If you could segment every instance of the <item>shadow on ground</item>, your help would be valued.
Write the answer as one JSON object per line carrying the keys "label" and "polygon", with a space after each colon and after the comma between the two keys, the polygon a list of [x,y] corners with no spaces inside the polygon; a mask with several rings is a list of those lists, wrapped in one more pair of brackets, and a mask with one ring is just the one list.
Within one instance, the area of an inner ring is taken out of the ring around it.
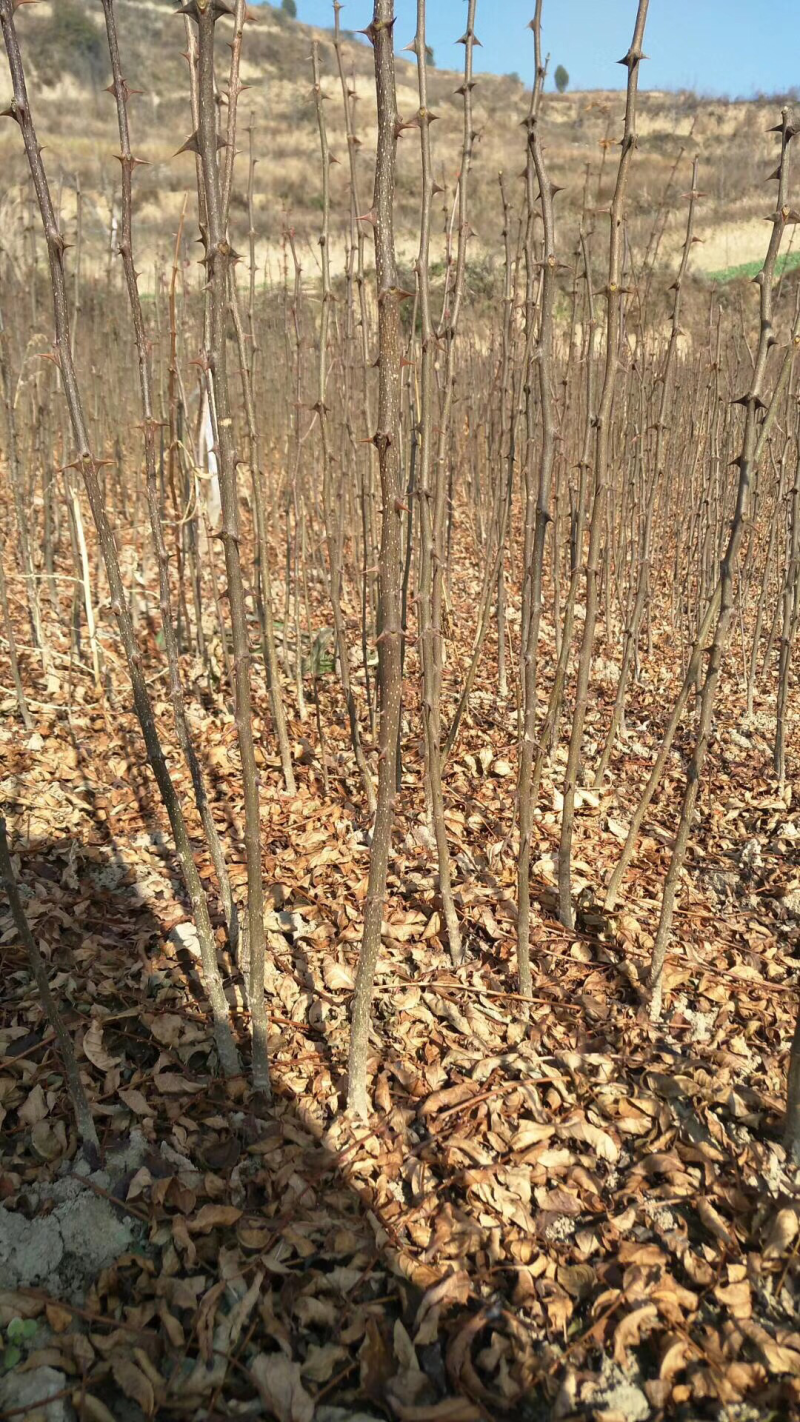
{"label": "shadow on ground", "polygon": [[[92,838],[18,839],[19,876],[28,912],[78,1050],[104,1150],[103,1169],[91,1175],[78,1158],[57,1059],[7,914],[3,921],[1,1105],[5,1112],[0,1188],[0,1328],[29,1319],[17,1360],[0,1383],[3,1416],[94,1419],[275,1417],[281,1422],[470,1421],[500,1417],[642,1421],[661,1416],[692,1417],[723,1417],[733,1387],[757,1408],[730,1416],[790,1415],[795,1397],[791,1366],[770,1367],[770,1348],[791,1352],[797,1262],[764,1249],[764,1236],[793,1199],[768,1101],[743,1085],[727,1112],[708,1090],[713,1061],[699,1044],[681,1053],[645,1042],[632,1007],[612,1004],[576,1052],[574,1005],[556,998],[553,977],[542,977],[526,1028],[491,994],[480,999],[441,963],[436,974],[378,983],[373,1087],[376,1113],[369,1127],[349,1125],[340,1115],[346,1059],[347,992],[320,990],[320,947],[301,930],[273,938],[270,995],[275,1096],[271,1107],[250,1097],[245,1079],[226,1084],[218,1076],[196,960],[170,932],[177,915],[169,855],[157,838],[123,851],[95,803]],[[246,1023],[233,1014],[245,1058]],[[765,1210],[763,1179],[772,1171],[773,1187]],[[229,977],[230,1001],[242,1003],[237,983]]]}

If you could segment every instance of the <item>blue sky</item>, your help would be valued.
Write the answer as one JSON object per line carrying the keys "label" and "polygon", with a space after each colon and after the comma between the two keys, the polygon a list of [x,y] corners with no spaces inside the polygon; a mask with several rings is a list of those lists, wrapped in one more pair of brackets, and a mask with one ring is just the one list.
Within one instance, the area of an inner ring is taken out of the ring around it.
{"label": "blue sky", "polygon": [[[692,88],[702,93],[749,97],[757,92],[776,93],[800,84],[800,5],[797,0],[651,0],[644,48],[651,58],[643,67],[641,85],[654,88]],[[543,0],[543,46],[551,55],[551,74],[557,63],[565,64],[573,88],[620,87],[625,73],[614,62],[626,51],[635,18],[636,0]],[[484,48],[476,52],[476,68],[503,74],[515,71],[528,83],[532,72],[532,38],[526,27],[533,13],[534,0],[478,0],[476,30]],[[454,43],[463,32],[466,0],[428,0],[428,42],[434,49],[436,62],[443,67],[459,67],[464,50]],[[332,25],[332,0],[296,0],[299,19],[317,25]],[[414,37],[416,0],[396,0],[398,49]],[[347,0],[341,14],[342,26],[357,30],[368,23],[372,9],[371,0]]]}

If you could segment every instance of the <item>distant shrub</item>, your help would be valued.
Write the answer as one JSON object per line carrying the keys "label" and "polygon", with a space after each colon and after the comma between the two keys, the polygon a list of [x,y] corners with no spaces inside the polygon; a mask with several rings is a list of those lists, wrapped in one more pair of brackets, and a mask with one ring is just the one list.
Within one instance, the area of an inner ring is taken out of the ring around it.
{"label": "distant shrub", "polygon": [[302,92],[295,96],[290,103],[289,114],[292,125],[296,128],[316,126],[316,111],[309,95]]}
{"label": "distant shrub", "polygon": [[106,50],[100,30],[88,17],[83,7],[74,0],[57,0],[51,17],[42,31],[38,57],[40,75],[45,83],[54,84],[65,74],[96,85],[104,78],[108,67]]}
{"label": "distant shrub", "polygon": [[282,0],[281,7],[283,12],[292,19],[297,19],[297,7],[296,0]]}
{"label": "distant shrub", "polygon": [[798,86],[794,85],[785,91],[767,92],[760,90],[754,92],[749,98],[743,94],[736,97],[736,103],[744,103],[751,102],[759,105],[779,108],[791,104],[797,103],[800,96]]}
{"label": "distant shrub", "polygon": [[468,278],[470,297],[475,303],[496,302],[502,293],[502,275],[499,270],[495,259],[490,255],[478,256],[470,263]]}
{"label": "distant shrub", "polygon": [[558,93],[563,94],[566,90],[569,83],[569,76],[568,72],[564,66],[559,64],[556,69],[554,75],[554,80]]}

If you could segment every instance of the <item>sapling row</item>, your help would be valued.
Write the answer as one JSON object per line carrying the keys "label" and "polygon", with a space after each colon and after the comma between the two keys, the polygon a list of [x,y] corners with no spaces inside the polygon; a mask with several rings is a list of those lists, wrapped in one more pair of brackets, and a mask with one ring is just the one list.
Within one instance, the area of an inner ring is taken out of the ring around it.
{"label": "sapling row", "polygon": [[[635,7],[617,161],[612,105],[598,163],[587,166],[579,193],[562,193],[543,38],[548,7],[535,0],[532,87],[510,167],[497,175],[492,230],[473,231],[474,174],[487,117],[474,74],[477,0],[467,0],[455,140],[446,148],[428,39],[430,7],[416,0],[414,113],[399,113],[393,0],[376,0],[367,27],[378,126],[374,156],[358,138],[356,86],[335,0],[332,44],[313,41],[308,72],[316,151],[314,231],[258,205],[259,129],[240,115],[249,28],[245,0],[187,0],[182,9],[193,182],[146,304],[137,273],[135,95],[114,0],[102,0],[120,163],[111,246],[119,269],[89,274],[86,192],[74,183],[76,251],[67,259],[66,220],[37,137],[13,0],[0,0],[0,18],[40,233],[27,244],[32,297],[10,315],[5,265],[1,270],[0,389],[9,495],[0,607],[17,712],[26,731],[36,724],[33,672],[45,680],[67,647],[70,678],[84,677],[104,705],[118,694],[121,650],[149,764],[163,801],[197,933],[219,1064],[229,1078],[242,1070],[224,977],[243,978],[253,1088],[263,1101],[272,1090],[265,976],[265,804],[291,805],[311,782],[344,808],[369,855],[351,1025],[346,1104],[357,1117],[369,1115],[372,1008],[400,824],[414,848],[436,940],[463,985],[479,942],[469,898],[490,857],[507,858],[521,1018],[545,963],[536,956],[544,855],[555,865],[556,910],[568,942],[580,924],[587,838],[582,810],[617,801],[615,864],[583,890],[607,908],[636,901],[634,858],[648,815],[666,813],[664,789],[679,743],[686,758],[651,963],[640,988],[654,1020],[662,1014],[675,907],[706,775],[725,677],[744,701],[747,727],[774,683],[770,751],[779,793],[791,777],[792,654],[800,611],[800,501],[796,300],[778,263],[783,235],[798,221],[790,193],[791,113],[782,113],[768,253],[756,280],[759,314],[732,311],[693,279],[703,167],[691,134],[670,167],[642,238],[636,136],[647,0]],[[483,763],[482,724],[503,744],[505,793],[491,850],[456,842],[463,822],[463,765]],[[239,825],[205,763],[196,705],[198,683],[220,721],[232,715],[247,885],[231,873]],[[135,377],[115,358],[99,371],[104,301],[135,354]],[[646,684],[655,700],[649,759],[633,784],[631,742],[640,735]],[[44,250],[56,333],[52,353],[42,349]],[[400,208],[410,183],[415,214],[411,244],[399,241]],[[280,263],[268,276],[260,232],[279,233]],[[496,249],[490,300],[481,298],[488,248]],[[186,258],[195,227],[200,234],[199,280]],[[218,906],[200,873],[209,858]],[[469,626],[453,626],[468,599]]]}

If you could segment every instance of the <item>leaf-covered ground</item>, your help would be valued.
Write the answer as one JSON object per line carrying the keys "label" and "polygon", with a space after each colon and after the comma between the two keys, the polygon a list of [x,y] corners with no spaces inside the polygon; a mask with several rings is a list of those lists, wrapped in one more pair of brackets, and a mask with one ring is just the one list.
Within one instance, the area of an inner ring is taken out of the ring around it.
{"label": "leaf-covered ground", "polygon": [[[26,738],[4,693],[0,788],[25,904],[73,1036],[106,1156],[105,1169],[75,1183],[76,1143],[59,1062],[8,910],[2,920],[3,1009],[0,1039],[1,1199],[6,1211],[60,1231],[64,1254],[51,1277],[0,1276],[7,1416],[104,1418],[270,1416],[286,1422],[397,1418],[404,1422],[465,1422],[508,1415],[521,1419],[784,1418],[800,1414],[797,1179],[780,1144],[787,1050],[795,1011],[800,902],[800,817],[790,791],[778,796],[770,771],[771,686],[765,687],[753,726],[743,725],[739,685],[726,685],[676,920],[663,1025],[649,1026],[638,990],[652,940],[692,727],[677,744],[614,916],[596,907],[669,708],[678,655],[665,631],[631,694],[626,730],[606,791],[584,794],[575,846],[580,929],[568,936],[555,919],[554,858],[558,836],[559,753],[545,779],[537,820],[534,1002],[515,997],[515,706],[498,701],[492,646],[447,776],[446,803],[468,959],[457,972],[449,965],[424,821],[412,654],[401,796],[374,1011],[373,1117],[367,1129],[341,1117],[350,1007],[370,844],[335,675],[319,681],[331,789],[324,795],[314,716],[291,722],[300,784],[294,799],[282,794],[261,668],[254,669],[261,763],[264,870],[270,901],[268,988],[275,1101],[271,1109],[217,1075],[194,938],[113,639],[105,637],[110,690],[102,700],[58,636],[49,677],[26,650],[21,653],[36,730]],[[187,656],[190,718],[241,897],[246,886],[235,726]],[[126,1245],[89,1278],[61,1223],[83,1198],[102,1201],[96,1219],[115,1222]],[[586,755],[601,742],[614,694],[615,643],[601,641]],[[466,664],[474,619],[468,579],[455,583],[449,668]],[[159,651],[149,635],[149,671],[166,742],[172,743]],[[242,993],[218,930],[240,1042],[247,1046]],[[199,847],[188,775],[170,756]]]}

